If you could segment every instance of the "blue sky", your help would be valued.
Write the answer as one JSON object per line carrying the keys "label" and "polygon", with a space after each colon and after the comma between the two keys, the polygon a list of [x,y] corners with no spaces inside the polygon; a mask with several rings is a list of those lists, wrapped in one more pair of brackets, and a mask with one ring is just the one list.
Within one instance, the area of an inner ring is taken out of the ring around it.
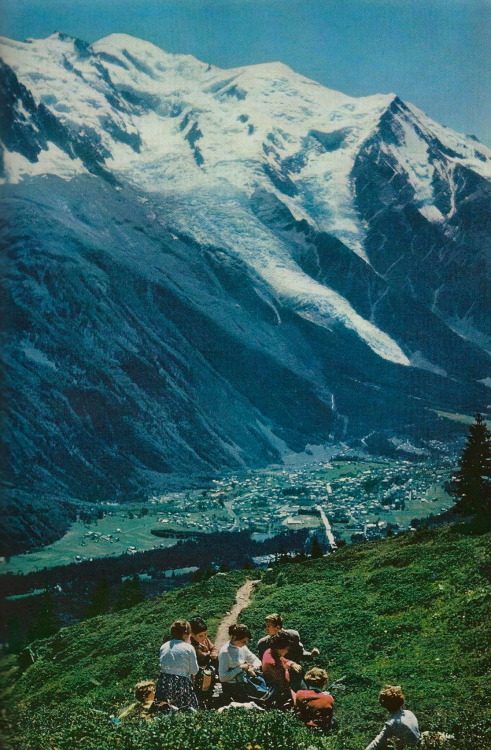
{"label": "blue sky", "polygon": [[434,119],[459,131],[473,134],[491,146],[491,0],[145,0],[2,0],[1,33],[16,39],[47,36],[57,29],[91,42],[114,32],[124,32],[150,41],[170,52],[192,54],[204,61],[223,67],[279,60],[289,65],[297,71],[326,85],[352,95],[394,92],[418,106]]}

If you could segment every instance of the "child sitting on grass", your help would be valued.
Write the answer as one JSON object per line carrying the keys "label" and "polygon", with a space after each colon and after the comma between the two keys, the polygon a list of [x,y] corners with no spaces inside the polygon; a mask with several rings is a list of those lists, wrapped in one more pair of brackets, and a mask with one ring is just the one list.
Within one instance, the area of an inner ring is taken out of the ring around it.
{"label": "child sitting on grass", "polygon": [[196,616],[190,620],[191,630],[191,645],[195,648],[199,670],[194,679],[194,688],[201,708],[210,708],[212,702],[213,690],[216,679],[216,672],[218,665],[218,651],[208,636],[208,627],[205,621],[200,617]]}
{"label": "child sitting on grass", "polygon": [[300,685],[302,667],[286,657],[292,642],[291,636],[286,631],[280,631],[270,638],[270,647],[263,653],[262,666],[263,676],[268,686],[274,688],[270,703],[271,707],[285,710],[290,707],[292,700],[292,694]]}
{"label": "child sitting on grass", "polygon": [[384,750],[392,745],[388,743],[391,740],[396,743],[398,749],[418,746],[420,739],[420,733],[417,720],[414,714],[410,711],[403,708],[405,699],[400,686],[387,686],[379,693],[379,703],[390,712],[390,716],[379,735],[367,746],[366,750]]}
{"label": "child sitting on grass", "polygon": [[117,717],[122,721],[130,719],[143,719],[148,720],[153,715],[151,709],[155,695],[156,683],[150,680],[144,680],[136,684],[134,690],[134,694],[136,701],[128,707]]}
{"label": "child sitting on grass", "polygon": [[312,668],[305,675],[304,680],[307,686],[307,689],[301,689],[296,692],[295,705],[296,714],[305,725],[315,729],[319,729],[326,730],[331,728],[332,722],[334,700],[331,695],[323,690],[328,678],[327,672],[320,668]]}

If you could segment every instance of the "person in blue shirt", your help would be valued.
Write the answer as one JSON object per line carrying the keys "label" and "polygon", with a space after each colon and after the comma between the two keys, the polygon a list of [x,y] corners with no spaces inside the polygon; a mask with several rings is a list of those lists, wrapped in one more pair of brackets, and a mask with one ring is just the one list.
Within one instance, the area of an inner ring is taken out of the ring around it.
{"label": "person in blue shirt", "polygon": [[418,745],[420,740],[420,732],[416,716],[410,711],[403,708],[405,699],[400,686],[387,686],[379,693],[379,703],[391,713],[390,717],[385,723],[382,730],[366,748],[366,750],[384,750],[389,747],[396,747],[400,750]]}

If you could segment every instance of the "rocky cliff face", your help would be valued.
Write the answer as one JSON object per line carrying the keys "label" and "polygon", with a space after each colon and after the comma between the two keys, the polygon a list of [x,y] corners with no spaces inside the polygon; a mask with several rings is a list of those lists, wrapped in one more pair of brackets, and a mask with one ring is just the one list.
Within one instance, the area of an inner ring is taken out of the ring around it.
{"label": "rocky cliff face", "polygon": [[6,383],[8,412],[4,430],[12,548],[23,544],[29,522],[42,516],[43,540],[56,535],[79,502],[133,499],[188,478],[280,460],[285,450],[302,450],[307,443],[347,440],[357,444],[370,434],[409,436],[414,440],[445,434],[447,428],[430,409],[470,411],[486,407],[489,348],[486,261],[489,257],[491,153],[476,141],[443,128],[392,94],[355,99],[327,89],[278,64],[223,71],[186,56],[173,56],[134,38],[115,34],[91,46],[59,34],[48,39],[21,43],[4,40],[2,89],[7,115],[2,122],[4,202],[1,233],[6,255]]}

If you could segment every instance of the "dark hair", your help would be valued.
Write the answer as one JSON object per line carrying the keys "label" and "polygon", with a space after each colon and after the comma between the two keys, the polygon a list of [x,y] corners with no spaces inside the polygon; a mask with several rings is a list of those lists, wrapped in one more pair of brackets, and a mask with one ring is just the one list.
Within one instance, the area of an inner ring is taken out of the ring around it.
{"label": "dark hair", "polygon": [[202,633],[208,630],[207,624],[204,619],[198,616],[194,616],[190,621],[191,631],[194,634]]}
{"label": "dark hair", "polygon": [[277,613],[273,613],[265,617],[265,621],[272,624],[273,626],[282,628],[283,621],[281,615]]}
{"label": "dark hair", "polygon": [[249,629],[246,625],[242,624],[234,624],[229,627],[228,633],[230,637],[235,640],[241,640],[245,638],[251,639],[251,633]]}
{"label": "dark hair", "polygon": [[172,638],[177,639],[182,639],[184,635],[191,633],[191,628],[190,623],[184,619],[180,619],[173,622],[170,629],[171,634]]}
{"label": "dark hair", "polygon": [[379,703],[392,713],[398,710],[404,704],[405,698],[400,686],[385,686],[381,691],[379,695]]}
{"label": "dark hair", "polygon": [[327,683],[328,676],[327,672],[323,669],[316,667],[314,667],[307,671],[304,677],[305,683],[310,686],[321,688]]}
{"label": "dark hair", "polygon": [[286,631],[280,630],[279,632],[272,636],[269,641],[270,647],[272,651],[279,649],[289,648],[292,644],[292,637]]}

